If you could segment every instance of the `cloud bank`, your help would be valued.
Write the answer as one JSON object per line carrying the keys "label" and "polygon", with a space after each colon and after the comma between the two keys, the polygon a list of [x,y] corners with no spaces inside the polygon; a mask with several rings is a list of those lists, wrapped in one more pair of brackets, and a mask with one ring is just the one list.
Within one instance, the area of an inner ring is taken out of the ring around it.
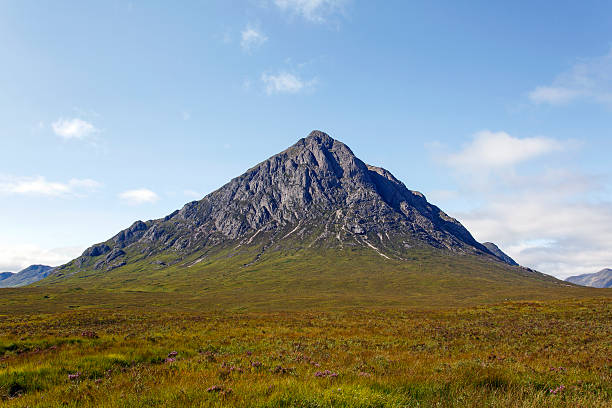
{"label": "cloud bank", "polygon": [[[448,154],[443,162],[452,172],[459,186],[459,191],[437,195],[443,201],[449,201],[445,206],[452,210],[452,201],[457,197],[468,197],[471,206],[452,212],[474,235],[477,240],[494,242],[521,264],[561,278],[583,273],[593,273],[612,265],[612,252],[609,247],[612,240],[612,202],[605,198],[603,180],[601,176],[586,173],[569,165],[565,168],[556,167],[555,155],[562,154],[567,141],[541,137],[523,138],[512,136],[504,132],[483,131],[476,134],[468,144],[454,153]],[[529,166],[536,159],[542,166]]]}
{"label": "cloud bank", "polygon": [[47,249],[42,248],[35,245],[23,244],[0,244],[0,272],[8,271],[13,272],[18,272],[33,264],[41,264],[51,266],[58,266],[66,263],[80,255],[85,248],[81,247],[70,247]]}

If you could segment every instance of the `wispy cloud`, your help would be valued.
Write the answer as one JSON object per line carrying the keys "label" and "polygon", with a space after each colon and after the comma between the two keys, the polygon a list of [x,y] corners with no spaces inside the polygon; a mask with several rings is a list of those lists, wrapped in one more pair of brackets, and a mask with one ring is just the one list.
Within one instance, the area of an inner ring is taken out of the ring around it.
{"label": "wispy cloud", "polygon": [[150,190],[145,188],[129,190],[119,194],[119,198],[129,204],[133,205],[137,205],[147,203],[153,203],[159,201],[159,196],[154,192]]}
{"label": "wispy cloud", "polygon": [[90,179],[72,179],[67,182],[59,182],[49,181],[43,176],[28,177],[0,176],[0,194],[9,195],[57,196],[83,196],[98,189],[102,185],[98,182]]}
{"label": "wispy cloud", "polygon": [[348,0],[274,0],[275,5],[282,10],[292,14],[300,16],[311,22],[321,23],[325,22],[330,15],[340,12],[342,12]]}
{"label": "wispy cloud", "polygon": [[475,134],[470,142],[459,151],[445,156],[445,160],[448,165],[462,169],[492,169],[506,167],[556,151],[563,149],[564,143],[554,139],[543,137],[532,137],[522,138],[514,137],[505,132],[492,132],[488,130],[484,130]]}
{"label": "wispy cloud", "polygon": [[247,26],[241,33],[241,48],[247,52],[251,52],[255,49],[261,47],[269,38],[260,30],[251,25],[247,25]]}
{"label": "wispy cloud", "polygon": [[188,197],[188,198],[199,199],[203,198],[204,196],[204,194],[194,190],[184,190],[184,195]]}
{"label": "wispy cloud", "polygon": [[98,132],[98,129],[91,123],[79,118],[66,119],[61,118],[51,124],[51,126],[55,134],[66,140],[73,139],[81,140],[89,137]]}
{"label": "wispy cloud", "polygon": [[582,60],[573,65],[568,71],[562,73],[556,77],[550,85],[538,86],[529,93],[529,97],[531,101],[537,104],[541,104],[560,105],[579,100],[586,100],[603,104],[612,105],[612,49],[608,54],[599,57]]}
{"label": "wispy cloud", "polygon": [[305,81],[293,74],[285,72],[280,72],[277,74],[262,74],[261,79],[265,86],[266,93],[269,95],[283,93],[295,94],[311,88],[316,84],[316,79]]}

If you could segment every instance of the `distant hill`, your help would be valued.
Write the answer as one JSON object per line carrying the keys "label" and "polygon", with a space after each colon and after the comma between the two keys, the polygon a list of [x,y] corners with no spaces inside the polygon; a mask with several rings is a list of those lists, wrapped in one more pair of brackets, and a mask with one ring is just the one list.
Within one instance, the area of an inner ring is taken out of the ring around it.
{"label": "distant hill", "polygon": [[[0,279],[0,288],[18,287],[28,285],[38,281],[48,276],[54,269],[53,267],[42,265],[33,265],[17,273],[12,273],[8,272],[9,275],[2,279]],[[2,273],[2,276],[6,275],[8,273]]]}
{"label": "distant hill", "polygon": [[584,286],[587,286],[599,288],[612,288],[612,269],[606,268],[596,273],[586,274],[576,276],[568,277],[565,281]]}
{"label": "distant hill", "polygon": [[499,259],[504,262],[510,265],[516,266],[520,265],[518,263],[514,261],[511,257],[506,254],[495,244],[491,242],[486,242],[482,244],[494,255]]}
{"label": "distant hill", "polygon": [[11,273],[13,272],[1,272],[0,275],[0,281],[1,281],[10,277],[15,274]]}
{"label": "distant hill", "polygon": [[56,287],[136,293],[183,293],[217,303],[259,304],[322,301],[335,304],[404,304],[408,301],[446,303],[449,298],[471,301],[494,300],[539,295],[546,288],[561,288],[566,284],[552,277],[517,266],[512,266],[478,242],[462,224],[428,201],[422,193],[409,189],[385,169],[364,163],[344,144],[319,131],[314,131],[287,149],[256,165],[217,190],[160,219],[136,222],[106,241],[91,246],[78,258],[58,268],[47,278],[34,285],[38,287]]}

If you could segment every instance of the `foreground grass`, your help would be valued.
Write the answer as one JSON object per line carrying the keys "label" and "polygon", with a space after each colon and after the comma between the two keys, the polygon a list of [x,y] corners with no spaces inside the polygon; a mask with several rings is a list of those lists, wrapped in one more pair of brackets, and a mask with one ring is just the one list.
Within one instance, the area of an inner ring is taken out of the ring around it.
{"label": "foreground grass", "polygon": [[238,313],[147,311],[88,310],[0,317],[0,404],[5,406],[126,407],[209,407],[232,406],[269,407],[556,407],[612,407],[612,304],[604,299],[567,301],[511,303],[443,311],[348,311],[334,312]]}

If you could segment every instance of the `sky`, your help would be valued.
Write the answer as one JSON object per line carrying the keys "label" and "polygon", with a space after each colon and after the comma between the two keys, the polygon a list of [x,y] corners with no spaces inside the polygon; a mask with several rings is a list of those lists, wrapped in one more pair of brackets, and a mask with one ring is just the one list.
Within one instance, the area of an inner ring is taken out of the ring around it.
{"label": "sky", "polygon": [[612,3],[605,1],[524,1],[506,2],[310,0],[192,1],[179,2],[107,0],[102,2],[3,0],[0,9],[0,271],[17,271],[33,263],[60,265],[79,255],[86,247],[109,238],[135,221],[159,218],[208,193],[318,128],[345,143],[365,162],[388,169],[409,188],[423,192],[429,200],[463,223],[479,241],[493,241],[522,265],[562,278],[612,266]]}

